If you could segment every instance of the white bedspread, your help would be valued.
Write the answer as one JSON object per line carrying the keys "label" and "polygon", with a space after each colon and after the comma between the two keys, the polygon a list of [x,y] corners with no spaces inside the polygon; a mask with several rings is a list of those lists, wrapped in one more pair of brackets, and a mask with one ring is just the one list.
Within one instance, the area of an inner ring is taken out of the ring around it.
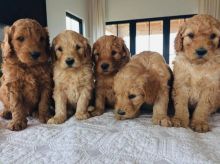
{"label": "white bedspread", "polygon": [[13,132],[5,129],[7,121],[0,120],[2,127],[0,130],[0,163],[4,164],[11,163],[18,163],[22,164],[29,163],[31,164],[36,163],[38,164],[43,163],[48,164],[55,163],[59,164],[70,163],[92,163],[97,164],[112,163],[117,164],[131,163],[140,164],[144,163],[148,164],[152,163],[156,164],[187,163],[193,164],[206,163],[220,163],[220,114],[215,114],[211,119],[212,131],[204,134],[195,133],[189,129],[177,128],[166,128],[152,125],[150,115],[143,115],[136,119],[123,121],[116,121],[113,117],[112,112],[108,112],[101,116],[82,121],[78,121],[74,118],[70,118],[68,121],[61,125],[52,125],[40,124],[38,121],[29,119],[28,126],[25,130],[18,132]]}

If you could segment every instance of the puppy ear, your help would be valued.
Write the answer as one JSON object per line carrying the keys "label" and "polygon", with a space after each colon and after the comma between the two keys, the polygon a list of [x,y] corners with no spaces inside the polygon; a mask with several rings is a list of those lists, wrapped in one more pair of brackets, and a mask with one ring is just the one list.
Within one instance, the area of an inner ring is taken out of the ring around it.
{"label": "puppy ear", "polygon": [[126,45],[124,41],[123,46],[122,48],[125,54],[125,56],[131,57],[130,51],[129,50]]}
{"label": "puppy ear", "polygon": [[50,54],[52,63],[55,63],[56,59],[57,61],[56,51],[55,53],[55,49],[52,45],[52,47],[50,47]]}
{"label": "puppy ear", "polygon": [[87,43],[85,49],[85,57],[87,57],[92,58],[92,54],[91,47],[89,43]]}
{"label": "puppy ear", "polygon": [[125,63],[126,63],[130,60],[131,56],[130,52],[126,45],[124,41],[123,40],[123,44],[122,49],[124,52],[122,57],[124,62]]}
{"label": "puppy ear", "polygon": [[[218,27],[217,28],[220,34],[220,20],[218,23]],[[219,41],[218,48],[220,48],[220,35],[219,37]]]}
{"label": "puppy ear", "polygon": [[52,42],[52,46],[50,48],[50,52],[52,63],[56,63],[55,62],[57,59],[55,48],[55,43],[56,37]]}
{"label": "puppy ear", "polygon": [[94,55],[96,48],[96,43],[94,43],[92,49],[91,56],[92,54],[92,59],[95,63],[96,59],[95,54]]}
{"label": "puppy ear", "polygon": [[183,33],[184,25],[182,25],[179,29],[178,33],[175,39],[174,45],[176,52],[180,52],[183,51],[183,35],[182,37]]}
{"label": "puppy ear", "polygon": [[49,55],[50,53],[50,41],[48,29],[47,27],[44,28],[46,40],[46,51]]}
{"label": "puppy ear", "polygon": [[4,37],[3,41],[1,45],[2,51],[2,55],[3,57],[7,57],[11,56],[12,52],[13,52],[11,42],[12,32],[12,28],[8,26],[7,25],[4,29]]}

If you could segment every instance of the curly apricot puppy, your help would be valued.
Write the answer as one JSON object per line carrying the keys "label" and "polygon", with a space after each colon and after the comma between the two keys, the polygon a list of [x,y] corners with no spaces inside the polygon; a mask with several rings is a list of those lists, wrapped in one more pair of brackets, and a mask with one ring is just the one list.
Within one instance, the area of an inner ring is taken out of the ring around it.
{"label": "curly apricot puppy", "polygon": [[169,69],[161,55],[155,52],[146,51],[132,57],[129,63],[123,68],[118,72],[114,79],[114,89],[116,97],[115,114],[116,119],[124,119],[133,118],[138,116],[141,106],[145,103],[153,105],[153,123],[158,124],[164,126],[170,126],[171,124],[169,117],[167,115],[167,111],[169,99],[169,90],[168,81],[171,77]]}
{"label": "curly apricot puppy", "polygon": [[124,42],[121,38],[114,36],[103,36],[96,41],[93,46],[93,55],[95,63],[95,68],[96,84],[95,89],[96,93],[95,95],[96,99],[95,106],[95,110],[90,113],[94,116],[97,116],[103,114],[106,105],[111,106],[109,107],[114,107],[115,100],[115,96],[113,90],[113,81],[114,77],[119,70],[130,60],[130,53]]}
{"label": "curly apricot puppy", "polygon": [[51,66],[48,61],[50,57],[49,52],[49,38],[48,34],[47,29],[43,28],[37,21],[29,19],[20,19],[14,23],[11,27],[6,27],[4,31],[4,40],[2,44],[3,62],[2,68],[3,74],[1,81],[0,98],[4,105],[5,109],[1,112],[1,116],[5,118],[9,118],[12,116],[12,121],[8,124],[8,128],[12,130],[21,130],[27,127],[27,121],[26,116],[33,113],[33,109],[38,109],[38,115],[41,122],[46,122],[48,118],[49,100],[52,92],[51,85],[52,81],[51,70]]}
{"label": "curly apricot puppy", "polygon": [[75,32],[67,30],[55,37],[52,44],[52,48],[55,53],[54,74],[55,89],[54,89],[55,111],[56,113],[54,117],[47,121],[51,124],[58,124],[63,123],[67,118],[67,106],[76,108],[75,118],[80,119],[86,119],[90,117],[88,110],[89,102],[92,96],[92,91],[94,87],[94,78],[92,69],[93,65],[91,52],[91,48],[86,38]]}
{"label": "curly apricot puppy", "polygon": [[[185,22],[180,28],[177,36],[175,42],[175,47],[177,54],[174,64],[174,85],[173,96],[175,108],[175,115],[173,119],[173,125],[176,127],[186,127],[190,126],[194,131],[199,132],[205,132],[209,131],[208,119],[210,114],[214,112],[220,105],[219,99],[220,95],[220,22],[211,16],[207,15],[197,15]],[[189,108],[193,108],[195,109],[192,116],[191,123],[190,120]]]}

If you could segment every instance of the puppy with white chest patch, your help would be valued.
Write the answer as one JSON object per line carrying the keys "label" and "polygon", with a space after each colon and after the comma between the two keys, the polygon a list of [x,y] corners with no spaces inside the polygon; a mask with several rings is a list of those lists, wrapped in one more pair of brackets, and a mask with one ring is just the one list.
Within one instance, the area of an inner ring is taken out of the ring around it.
{"label": "puppy with white chest patch", "polygon": [[[220,100],[219,102],[220,92],[220,22],[216,19],[211,16],[207,15],[197,15],[190,19],[185,22],[180,28],[177,36],[175,42],[175,47],[177,54],[176,58],[174,62],[174,79],[173,96],[175,108],[175,115],[172,120],[175,127],[186,127],[190,126],[194,131],[199,132],[205,132],[209,131],[208,119],[211,113],[215,112],[220,106]],[[189,109],[194,109],[194,111],[191,118],[189,113]]]}
{"label": "puppy with white chest patch", "polygon": [[67,30],[55,37],[52,44],[52,48],[54,52],[55,61],[54,62],[54,77],[55,87],[53,96],[55,101],[55,116],[48,121],[51,125],[52,123],[57,124],[63,123],[67,118],[67,113],[68,107],[72,107],[76,109],[75,117],[80,120],[89,118],[90,116],[88,112],[88,108],[94,86],[94,82],[93,69],[92,71],[93,64],[91,56],[91,48],[88,43],[87,39],[75,32]]}

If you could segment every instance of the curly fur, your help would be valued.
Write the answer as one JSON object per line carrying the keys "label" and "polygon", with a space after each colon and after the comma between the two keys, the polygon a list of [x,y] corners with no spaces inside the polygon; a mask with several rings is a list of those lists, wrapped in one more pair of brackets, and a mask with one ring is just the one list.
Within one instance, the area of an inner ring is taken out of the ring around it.
{"label": "curly fur", "polygon": [[[114,77],[119,70],[130,60],[130,53],[124,42],[121,38],[114,36],[103,36],[96,41],[93,46],[93,58],[95,62],[95,74],[96,78],[95,91],[96,91],[95,98],[96,96],[95,105],[95,109],[92,113],[93,117],[94,116],[100,115],[104,113],[105,106],[108,105],[113,108],[115,101],[115,96],[113,90],[113,81]],[[107,70],[103,70],[102,68],[102,64],[108,64],[109,66]]]}
{"label": "curly fur", "polygon": [[[68,30],[66,30],[54,38],[52,45],[52,50],[54,53],[54,77],[55,87],[53,96],[55,101],[55,111],[56,115],[47,122],[57,124],[63,123],[67,118],[67,109],[72,107],[76,109],[75,117],[78,119],[86,119],[90,117],[88,110],[89,102],[92,96],[92,92],[94,87],[94,78],[92,69],[93,65],[91,52],[91,48],[86,38],[75,32]],[[67,59],[73,59],[74,61],[73,65],[69,66],[66,62]]]}
{"label": "curly fur", "polygon": [[145,103],[153,105],[153,123],[158,124],[164,126],[170,126],[171,124],[169,117],[167,115],[167,110],[169,99],[169,90],[168,81],[171,77],[168,66],[166,65],[165,61],[161,55],[155,52],[146,51],[132,57],[129,63],[116,74],[114,81],[114,89],[116,97],[115,113],[116,119],[124,119],[137,117],[140,111],[140,107]]}
{"label": "curly fur", "polygon": [[[10,27],[6,27],[4,30],[4,40],[2,44],[3,62],[2,67],[3,75],[1,81],[0,98],[4,105],[4,109],[0,115],[4,117],[9,119],[12,114],[12,121],[8,124],[8,128],[12,130],[20,130],[24,129],[27,125],[27,121],[26,116],[33,113],[33,109],[38,109],[38,115],[41,122],[46,122],[48,118],[49,101],[51,94],[51,84],[52,80],[51,73],[51,67],[47,60],[50,58],[49,51],[49,38],[48,34],[47,29],[43,28],[37,21],[29,19],[22,19],[17,21]],[[34,52],[39,52],[41,56],[36,59],[32,58],[30,54]]]}
{"label": "curly fur", "polygon": [[[220,45],[220,22],[211,16],[207,15],[198,15],[188,20],[181,26],[175,41],[175,47],[177,54],[174,64],[174,83],[173,96],[175,108],[175,115],[173,119],[173,125],[176,127],[187,127],[190,126],[194,130],[198,132],[205,132],[209,131],[208,118],[210,114],[217,110],[220,104],[219,102],[220,90]],[[203,57],[197,55],[196,50],[199,48],[203,48],[207,50],[207,52]],[[190,120],[189,108],[195,109]]]}

